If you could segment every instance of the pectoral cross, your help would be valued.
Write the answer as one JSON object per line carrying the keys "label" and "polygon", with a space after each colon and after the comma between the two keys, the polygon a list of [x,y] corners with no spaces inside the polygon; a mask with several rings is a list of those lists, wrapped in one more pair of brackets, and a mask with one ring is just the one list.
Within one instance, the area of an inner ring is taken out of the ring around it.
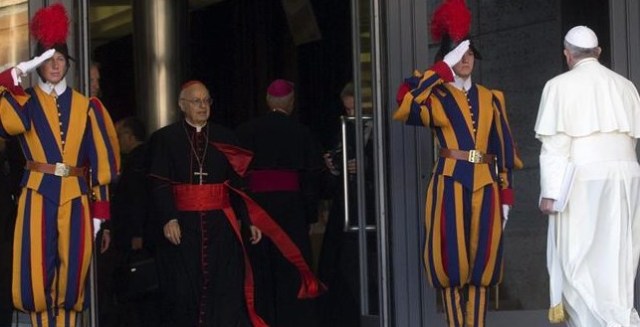
{"label": "pectoral cross", "polygon": [[201,165],[198,172],[194,172],[193,174],[199,177],[199,184],[202,185],[203,183],[203,177],[208,175],[208,173],[204,172],[203,173],[203,168]]}

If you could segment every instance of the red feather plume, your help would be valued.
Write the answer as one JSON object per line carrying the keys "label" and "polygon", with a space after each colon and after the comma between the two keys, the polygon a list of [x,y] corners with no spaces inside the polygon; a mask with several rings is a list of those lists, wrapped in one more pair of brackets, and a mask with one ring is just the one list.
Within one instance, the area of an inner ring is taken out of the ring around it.
{"label": "red feather plume", "polygon": [[467,7],[464,0],[445,0],[440,6],[435,9],[431,21],[431,32],[433,41],[440,42],[443,36],[447,35],[455,42],[459,42],[468,36],[470,30],[471,16],[471,12]]}
{"label": "red feather plume", "polygon": [[61,3],[57,3],[50,6],[42,8],[36,12],[30,24],[31,33],[38,42],[46,48],[51,48],[54,44],[66,43],[69,27],[69,21],[66,10]]}

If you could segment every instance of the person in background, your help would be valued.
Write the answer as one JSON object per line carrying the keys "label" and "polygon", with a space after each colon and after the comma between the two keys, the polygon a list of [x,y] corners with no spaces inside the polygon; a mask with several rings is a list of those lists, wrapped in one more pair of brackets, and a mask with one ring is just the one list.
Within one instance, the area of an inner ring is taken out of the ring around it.
{"label": "person in background", "polygon": [[[101,326],[106,327],[117,326],[117,306],[114,294],[114,284],[113,275],[116,268],[119,257],[118,253],[111,245],[112,240],[111,235],[110,220],[104,220],[94,226],[96,234],[94,247],[99,250],[95,253],[96,257],[96,267],[97,275],[96,279],[98,312],[98,321]],[[98,98],[101,94],[99,63],[92,62],[89,70],[90,83],[89,94],[90,98],[100,101]],[[112,186],[119,179],[119,175],[112,182]],[[112,197],[113,189],[111,186],[110,191]]]}
{"label": "person in background", "polygon": [[[345,214],[349,217],[348,226],[357,226],[359,213],[357,205],[358,199],[356,149],[356,128],[353,120],[347,120],[345,128],[347,143],[343,144],[341,135],[339,135],[337,144],[323,156],[325,165],[324,184],[326,196],[331,199],[331,203],[319,258],[318,275],[321,280],[327,283],[328,293],[320,299],[321,321],[322,326],[359,326],[360,288],[359,243],[357,231],[345,231]],[[364,157],[363,162],[365,186],[365,216],[367,225],[375,225],[375,215],[373,165],[373,144],[372,140],[373,130],[372,120],[363,120]],[[340,96],[346,118],[356,116],[354,82],[348,82],[341,91]],[[370,265],[367,270],[369,274],[369,302],[374,313],[377,309],[377,267]],[[368,262],[377,262],[377,247],[375,234],[367,233],[367,244]],[[347,186],[347,204],[345,204],[344,182]],[[346,154],[346,176],[343,164]]]}
{"label": "person in background", "polygon": [[[105,327],[119,326],[118,304],[115,297],[115,286],[113,277],[116,270],[121,259],[121,254],[119,250],[111,246],[112,236],[111,219],[103,221],[97,227],[95,247],[100,250],[96,252],[96,267],[97,275],[96,279],[98,307],[98,319],[100,326]],[[89,96],[93,99],[98,99],[102,93],[100,85],[100,64],[96,62],[91,62],[89,69]],[[111,182],[110,195],[112,198],[114,191],[114,187],[120,178],[120,174]],[[113,202],[111,202],[111,211],[113,219]],[[123,149],[120,147],[120,154],[123,155]],[[118,138],[118,144],[122,144]]]}
{"label": "person in background", "polygon": [[[119,265],[126,265],[128,260],[152,258],[155,254],[155,243],[150,224],[150,217],[152,209],[147,177],[148,161],[145,141],[146,137],[146,130],[144,124],[134,116],[129,116],[116,122],[116,129],[122,156],[122,162],[121,173],[117,182],[114,186],[111,204],[112,219],[109,226],[112,232],[112,248],[117,253]],[[138,326],[157,325],[159,321],[159,314],[156,309],[158,303],[155,291],[135,298],[128,298],[121,294],[129,291],[121,289],[120,296],[116,290],[116,298],[118,326]],[[117,288],[124,287],[116,274],[110,276]]]}
{"label": "person in background", "polygon": [[12,168],[10,164],[7,147],[7,140],[0,138],[0,186],[0,225],[0,327],[7,327],[11,326],[12,320],[13,308],[11,296],[12,265],[13,249],[13,234],[15,222],[15,201],[13,191],[13,181],[11,180]]}
{"label": "person in background", "polygon": [[[596,34],[587,26],[576,26],[568,31],[564,39],[564,54],[569,71],[554,77],[545,84],[541,99],[535,129],[536,137],[542,144],[540,153],[541,211],[549,217],[548,248],[548,264],[551,302],[549,316],[552,322],[566,321],[569,326],[640,326],[640,318],[634,306],[634,282],[640,256],[640,169],[637,159],[636,146],[640,133],[640,97],[632,82],[600,64],[598,60],[601,52]],[[568,180],[571,188],[563,188],[563,180]],[[560,198],[567,199],[566,204],[558,206]]]}
{"label": "person in background", "polygon": [[[311,264],[310,226],[317,221],[318,191],[318,180],[322,165],[320,150],[309,128],[290,117],[294,109],[295,95],[293,83],[282,79],[276,79],[267,88],[266,101],[269,109],[267,113],[238,127],[237,132],[241,145],[254,153],[247,179],[248,188],[252,196],[282,228],[301,251],[307,264]],[[255,259],[255,271],[257,278],[257,295],[256,304],[259,312],[271,326],[314,326],[316,314],[313,301],[296,299],[300,280],[296,269],[285,260],[272,242],[266,240],[258,246],[262,251]]]}
{"label": "person in background", "polygon": [[100,64],[96,62],[92,62],[90,66],[90,75],[89,73],[90,81],[90,96],[93,97],[99,97],[102,95],[100,83]]}
{"label": "person in background", "polygon": [[16,218],[16,206],[20,191],[19,185],[25,164],[23,155],[16,138],[12,137],[5,139],[0,137],[0,186],[0,227],[0,327],[10,327],[12,322],[12,315],[14,311],[12,300],[12,266],[13,250],[14,230]]}
{"label": "person in background", "polygon": [[439,151],[427,190],[426,209],[426,240],[424,256],[427,277],[431,285],[441,291],[448,326],[484,326],[489,302],[487,289],[498,284],[502,280],[503,248],[503,225],[513,204],[512,171],[522,166],[509,126],[503,92],[489,89],[472,81],[475,60],[482,58],[469,37],[471,14],[463,0],[447,0],[435,10],[431,24],[433,40],[441,41],[437,62],[423,73],[417,71],[400,86],[397,99],[400,106],[392,117],[407,124],[431,128]]}
{"label": "person in background", "polygon": [[[64,6],[58,3],[38,10],[32,19],[30,29],[36,40],[36,57],[0,73],[0,137],[16,136],[21,146],[26,162],[18,205],[14,242],[13,275],[13,301],[16,308],[29,313],[33,326],[75,326],[78,313],[84,310],[88,293],[85,289],[93,247],[93,218],[109,219],[109,184],[119,171],[119,150],[114,126],[107,111],[97,99],[89,99],[68,86],[65,77],[71,64],[66,42],[69,20]],[[21,78],[34,70],[39,74],[36,85],[25,90],[21,85]]]}
{"label": "person in background", "polygon": [[125,251],[134,250],[142,250],[145,246],[144,237],[148,214],[149,201],[148,196],[146,172],[147,168],[146,148],[145,144],[146,130],[143,123],[135,117],[130,116],[116,122],[116,129],[122,156],[122,164],[121,173],[113,192],[113,197],[111,205],[112,211],[111,227],[114,231],[113,241],[116,248]]}
{"label": "person in background", "polygon": [[348,82],[343,88],[340,93],[340,97],[346,116],[355,116],[355,97],[354,82]]}

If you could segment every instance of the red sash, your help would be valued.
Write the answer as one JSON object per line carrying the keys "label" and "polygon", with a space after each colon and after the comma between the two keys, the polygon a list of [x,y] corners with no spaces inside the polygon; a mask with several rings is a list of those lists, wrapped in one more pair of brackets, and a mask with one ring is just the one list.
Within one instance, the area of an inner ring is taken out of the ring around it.
{"label": "red sash", "polygon": [[263,234],[270,238],[286,259],[297,268],[301,277],[301,285],[298,295],[300,299],[316,297],[326,290],[325,286],[314,276],[298,248],[288,236],[258,204],[241,191],[230,186],[228,182],[222,184],[205,184],[201,185],[191,184],[181,184],[172,186],[177,209],[181,211],[200,211],[223,210],[227,218],[243,248],[245,267],[245,299],[250,318],[255,327],[264,327],[268,326],[257,314],[255,310],[254,284],[252,270],[240,232],[240,226],[229,201],[229,190],[237,193],[244,201],[252,224],[259,228]]}
{"label": "red sash", "polygon": [[224,184],[204,184],[200,185],[196,184],[179,184],[173,186],[174,202],[175,200],[176,209],[180,211],[203,211],[222,210],[226,207],[230,206],[229,196],[228,191]]}
{"label": "red sash", "polygon": [[253,192],[265,192],[288,191],[294,192],[299,190],[299,175],[297,171],[289,170],[255,170],[248,173],[248,179],[249,189]]}

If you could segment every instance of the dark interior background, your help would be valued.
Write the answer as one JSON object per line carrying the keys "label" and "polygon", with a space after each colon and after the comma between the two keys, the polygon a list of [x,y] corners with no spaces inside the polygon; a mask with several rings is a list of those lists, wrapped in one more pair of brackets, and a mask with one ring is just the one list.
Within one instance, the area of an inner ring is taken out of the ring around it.
{"label": "dark interior background", "polygon": [[[190,12],[189,21],[188,43],[189,62],[185,80],[196,79],[202,80],[209,88],[214,99],[212,110],[213,121],[232,128],[266,110],[265,98],[267,85],[275,78],[284,78],[296,83],[296,116],[313,130],[326,149],[330,147],[342,110],[339,94],[343,86],[351,80],[352,70],[350,2],[342,0],[321,0],[311,1],[321,38],[317,40],[298,45],[294,44],[294,32],[289,28],[286,15],[280,0],[264,0],[260,1],[226,1]],[[102,98],[115,120],[136,114],[138,110],[134,93],[133,40],[130,35],[102,45],[94,50],[93,59],[101,64],[101,78]]]}

